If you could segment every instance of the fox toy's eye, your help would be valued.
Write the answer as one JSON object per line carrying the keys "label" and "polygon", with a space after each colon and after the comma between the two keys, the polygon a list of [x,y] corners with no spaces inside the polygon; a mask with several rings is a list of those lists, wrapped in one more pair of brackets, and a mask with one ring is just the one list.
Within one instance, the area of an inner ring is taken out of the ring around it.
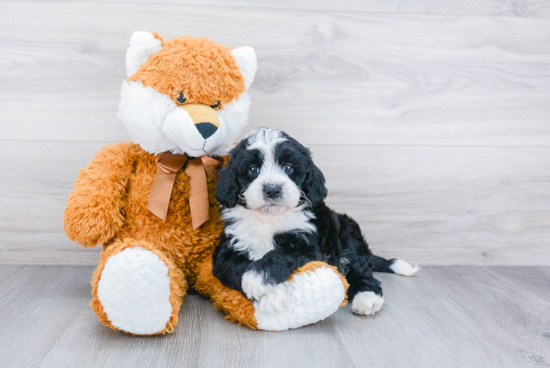
{"label": "fox toy's eye", "polygon": [[292,173],[294,170],[293,166],[290,164],[285,164],[283,168],[283,171],[288,174]]}
{"label": "fox toy's eye", "polygon": [[217,110],[221,107],[221,103],[218,101],[214,101],[216,102],[212,105],[210,106],[214,109]]}
{"label": "fox toy's eye", "polygon": [[253,165],[251,166],[250,166],[248,171],[249,173],[249,174],[253,175],[257,175],[259,172],[260,171],[258,167],[254,165]]}
{"label": "fox toy's eye", "polygon": [[187,98],[185,97],[184,96],[183,92],[180,92],[179,96],[177,97],[176,101],[178,105],[182,105],[186,103],[187,102]]}

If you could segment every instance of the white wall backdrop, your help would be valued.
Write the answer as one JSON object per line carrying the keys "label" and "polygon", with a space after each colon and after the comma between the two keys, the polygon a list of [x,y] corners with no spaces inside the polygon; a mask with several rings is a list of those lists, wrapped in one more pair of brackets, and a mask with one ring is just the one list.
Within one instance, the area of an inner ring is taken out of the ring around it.
{"label": "white wall backdrop", "polygon": [[65,238],[61,222],[66,199],[78,172],[103,145],[129,139],[116,117],[119,85],[125,76],[124,58],[128,39],[134,30],[155,30],[168,39],[179,35],[204,36],[230,46],[253,45],[259,58],[258,74],[252,88],[251,127],[265,126],[283,129],[313,150],[316,160],[328,179],[329,205],[358,219],[374,251],[383,256],[404,258],[422,265],[461,264],[484,265],[550,265],[550,18],[550,1],[524,1],[520,5],[507,1],[328,1],[171,1],[151,2],[99,1],[62,2],[0,1],[0,263],[59,264],[96,264],[100,249],[82,249]]}

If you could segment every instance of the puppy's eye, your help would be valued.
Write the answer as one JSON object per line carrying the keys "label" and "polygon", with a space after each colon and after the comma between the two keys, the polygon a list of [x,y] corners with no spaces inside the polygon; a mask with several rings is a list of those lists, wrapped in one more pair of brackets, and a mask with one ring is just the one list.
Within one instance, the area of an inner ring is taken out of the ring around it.
{"label": "puppy's eye", "polygon": [[183,105],[183,104],[187,103],[187,99],[184,95],[183,92],[180,92],[179,96],[177,97],[176,101],[178,105]]}
{"label": "puppy's eye", "polygon": [[248,173],[252,175],[257,175],[259,172],[260,171],[258,167],[254,165],[252,166],[251,165],[248,171],[250,172]]}
{"label": "puppy's eye", "polygon": [[216,102],[212,105],[210,106],[214,109],[217,110],[221,107],[221,103],[218,101],[214,101]]}
{"label": "puppy's eye", "polygon": [[283,168],[283,170],[284,172],[289,174],[293,172],[294,171],[294,167],[290,164],[285,164]]}

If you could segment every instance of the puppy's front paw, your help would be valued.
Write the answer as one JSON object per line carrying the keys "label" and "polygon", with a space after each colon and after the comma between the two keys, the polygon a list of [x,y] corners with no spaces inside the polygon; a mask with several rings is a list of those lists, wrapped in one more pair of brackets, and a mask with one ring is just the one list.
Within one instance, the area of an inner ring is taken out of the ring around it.
{"label": "puppy's front paw", "polygon": [[282,312],[286,310],[289,302],[288,291],[286,285],[282,284],[278,284],[271,289],[271,290],[267,292],[260,298],[259,303],[255,304],[256,309],[266,313],[273,313]]}
{"label": "puppy's front paw", "polygon": [[352,304],[352,312],[356,314],[363,315],[373,315],[380,310],[384,302],[383,297],[378,295],[371,291],[365,291],[357,294],[354,298]]}
{"label": "puppy's front paw", "polygon": [[263,295],[272,289],[273,287],[272,285],[265,283],[264,278],[262,274],[252,270],[244,273],[241,286],[247,298],[257,300]]}

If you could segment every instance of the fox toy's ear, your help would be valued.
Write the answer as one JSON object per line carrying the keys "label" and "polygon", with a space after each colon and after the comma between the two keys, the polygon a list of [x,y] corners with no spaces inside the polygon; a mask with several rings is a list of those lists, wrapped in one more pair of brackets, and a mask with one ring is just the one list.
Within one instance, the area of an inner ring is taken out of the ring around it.
{"label": "fox toy's ear", "polygon": [[254,79],[256,73],[257,67],[257,60],[255,52],[252,47],[245,46],[233,49],[231,52],[245,80],[245,89],[248,90],[252,83]]}
{"label": "fox toy's ear", "polygon": [[157,35],[147,31],[138,31],[133,33],[130,39],[126,55],[126,64],[127,76],[129,77],[136,73],[141,66],[153,55],[157,53],[162,47],[162,39],[155,37]]}

